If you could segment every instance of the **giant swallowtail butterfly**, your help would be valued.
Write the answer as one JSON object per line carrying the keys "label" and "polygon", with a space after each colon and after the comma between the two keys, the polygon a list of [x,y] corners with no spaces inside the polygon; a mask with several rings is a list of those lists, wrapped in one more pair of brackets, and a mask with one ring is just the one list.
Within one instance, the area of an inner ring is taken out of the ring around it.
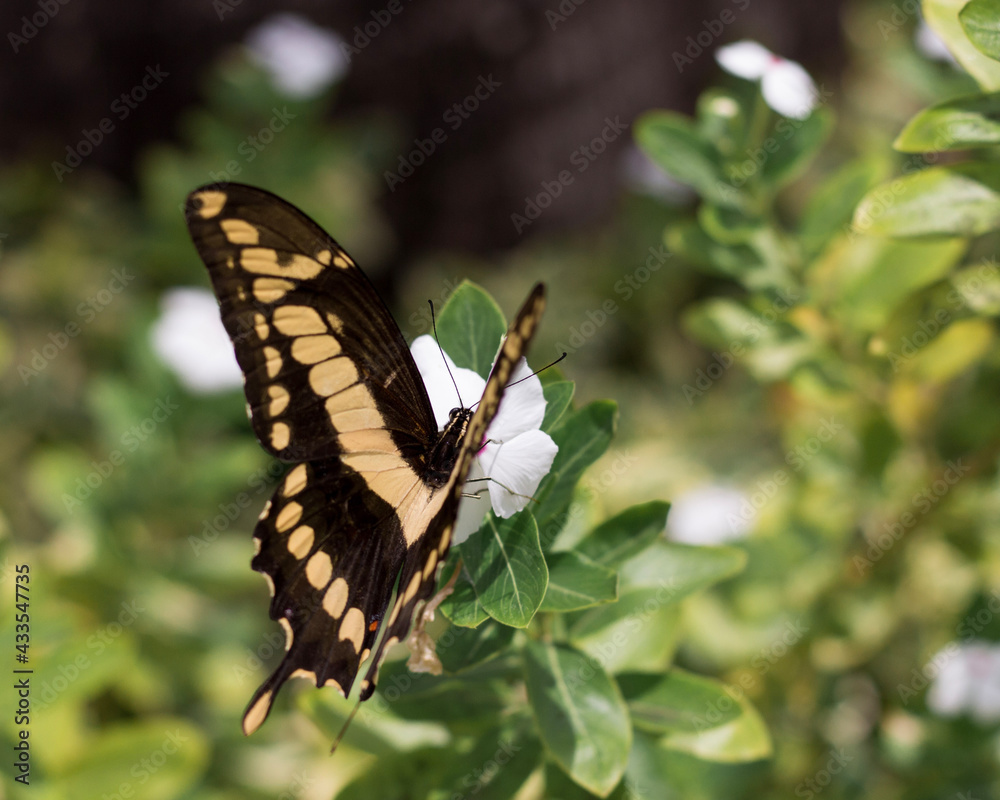
{"label": "giant swallowtail butterfly", "polygon": [[544,286],[537,284],[510,326],[477,408],[455,409],[439,434],[427,393],[401,332],[370,282],[347,253],[304,213],[267,191],[231,183],[199,187],[187,200],[186,215],[191,237],[207,268],[242,372],[252,427],[265,451],[294,464],[261,514],[253,535],[256,553],[251,563],[271,584],[270,616],[286,630],[286,653],[277,668],[253,695],[242,721],[247,735],[264,723],[279,688],[291,677],[306,677],[347,695],[364,663],[360,699],[367,699],[374,691],[378,668],[389,647],[407,636],[417,606],[433,595],[440,568],[447,555],[464,481],[516,363],[525,353],[544,309]]}

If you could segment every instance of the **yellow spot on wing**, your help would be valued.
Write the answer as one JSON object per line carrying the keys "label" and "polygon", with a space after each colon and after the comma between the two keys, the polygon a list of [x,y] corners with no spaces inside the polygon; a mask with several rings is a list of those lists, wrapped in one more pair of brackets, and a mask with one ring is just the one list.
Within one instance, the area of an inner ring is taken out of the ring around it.
{"label": "yellow spot on wing", "polygon": [[301,560],[311,551],[315,537],[314,529],[310,526],[306,525],[302,525],[295,529],[291,534],[287,542],[287,549],[295,558]]}
{"label": "yellow spot on wing", "polygon": [[272,426],[270,439],[272,447],[276,450],[282,450],[286,448],[290,441],[291,431],[289,425],[283,422],[278,422]]}
{"label": "yellow spot on wing", "polygon": [[279,513],[275,521],[275,527],[279,532],[283,532],[291,528],[302,518],[303,508],[298,502],[291,502],[284,506]]}
{"label": "yellow spot on wing", "polygon": [[274,313],[272,322],[281,333],[291,336],[302,336],[312,334],[322,334],[327,333],[327,327],[317,311],[307,306],[293,305],[279,306]]}
{"label": "yellow spot on wing", "polygon": [[347,603],[349,591],[349,586],[344,578],[338,577],[333,582],[325,593],[323,601],[323,607],[331,617],[335,619],[339,618],[343,613]]}
{"label": "yellow spot on wing", "polygon": [[416,595],[421,584],[421,574],[419,573],[414,574],[403,596],[403,605],[405,605],[411,601]]}
{"label": "yellow spot on wing", "polygon": [[267,346],[263,350],[266,361],[266,370],[269,378],[274,378],[280,371],[283,363],[283,359],[279,351],[275,347]]}
{"label": "yellow spot on wing", "polygon": [[331,251],[328,249],[324,249],[316,254],[316,260],[322,264],[327,266],[331,263],[332,255]]}
{"label": "yellow spot on wing", "polygon": [[332,563],[328,554],[322,551],[318,551],[308,561],[306,567],[306,576],[310,584],[315,588],[322,591],[326,586],[332,574]]}
{"label": "yellow spot on wing", "polygon": [[225,219],[219,223],[228,241],[234,244],[251,245],[255,245],[259,243],[259,230],[244,219]]}
{"label": "yellow spot on wing", "polygon": [[285,649],[286,651],[290,650],[294,640],[294,633],[290,623],[286,618],[279,618],[279,622],[286,634]]}
{"label": "yellow spot on wing", "polygon": [[314,278],[322,271],[323,267],[319,262],[300,253],[282,253],[281,259],[285,263],[280,263],[278,252],[272,248],[246,247],[241,254],[241,265],[249,272],[277,277],[289,278],[300,281]]}
{"label": "yellow spot on wing", "polygon": [[274,417],[280,415],[287,407],[290,401],[290,393],[282,386],[275,384],[268,387],[268,394],[271,399],[268,410],[269,416]]}
{"label": "yellow spot on wing", "polygon": [[295,285],[290,281],[278,278],[255,278],[252,287],[255,299],[260,303],[265,304],[272,304],[281,300]]}
{"label": "yellow spot on wing", "polygon": [[328,397],[344,390],[358,381],[358,373],[354,363],[348,358],[342,356],[316,364],[310,371],[309,378],[310,386],[315,393],[322,397]]}
{"label": "yellow spot on wing", "polygon": [[302,336],[293,339],[291,349],[292,357],[301,364],[313,364],[337,357],[342,351],[340,344],[334,336],[327,334]]}
{"label": "yellow spot on wing", "polygon": [[254,328],[258,338],[262,341],[267,339],[269,334],[269,327],[263,314],[259,312],[255,312],[253,317],[254,321]]}
{"label": "yellow spot on wing", "polygon": [[198,214],[204,219],[209,219],[219,214],[226,202],[227,196],[224,192],[207,190],[195,195],[195,199],[201,201],[201,206],[198,210]]}
{"label": "yellow spot on wing", "polygon": [[273,700],[273,690],[269,690],[259,697],[255,703],[245,712],[242,725],[244,734],[249,735],[260,727],[267,715]]}
{"label": "yellow spot on wing", "polygon": [[305,668],[299,668],[292,672],[289,677],[292,678],[302,678],[311,680],[315,683],[318,683],[317,675],[314,671],[303,669]]}
{"label": "yellow spot on wing", "polygon": [[324,687],[334,687],[342,696],[346,697],[346,693],[343,688],[338,681],[332,678],[328,678],[324,683]]}
{"label": "yellow spot on wing", "polygon": [[342,253],[333,258],[333,265],[339,268],[345,269],[353,265],[353,263],[346,255]]}
{"label": "yellow spot on wing", "polygon": [[438,554],[443,557],[450,543],[452,530],[451,525],[444,530],[438,549]]}
{"label": "yellow spot on wing", "polygon": [[298,465],[289,472],[285,478],[283,486],[283,493],[286,498],[294,495],[303,490],[307,484],[307,465],[303,463]]}
{"label": "yellow spot on wing", "polygon": [[364,639],[365,619],[363,612],[359,608],[353,607],[346,612],[340,626],[339,639],[351,642],[356,653],[359,653]]}
{"label": "yellow spot on wing", "polygon": [[431,552],[425,565],[422,575],[425,580],[429,579],[437,564],[438,560],[438,554],[436,550]]}

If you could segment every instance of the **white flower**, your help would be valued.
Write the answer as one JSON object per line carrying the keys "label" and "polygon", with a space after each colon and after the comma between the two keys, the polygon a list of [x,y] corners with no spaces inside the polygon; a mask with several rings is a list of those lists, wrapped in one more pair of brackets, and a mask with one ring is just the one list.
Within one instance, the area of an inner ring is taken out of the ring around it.
{"label": "white flower", "polygon": [[161,300],[161,314],[151,329],[151,343],[154,351],[164,363],[174,370],[185,387],[194,393],[212,393],[242,386],[242,373],[236,361],[232,343],[222,324],[217,301],[210,291],[198,288],[176,288],[165,293]]}
{"label": "white flower", "polygon": [[983,640],[959,645],[953,653],[944,651],[933,658],[931,663],[940,666],[927,695],[927,706],[935,713],[941,716],[957,716],[965,712],[978,722],[988,724],[1000,720],[1000,646]]}
{"label": "white flower", "polygon": [[749,531],[750,521],[745,513],[746,496],[734,489],[715,485],[707,485],[685,492],[673,500],[667,522],[668,535],[674,541],[698,545],[716,545],[744,538]]}
{"label": "white flower", "polygon": [[247,41],[251,56],[260,66],[268,71],[275,86],[292,97],[305,99],[316,96],[345,73],[348,67],[348,59],[342,48],[343,40],[332,31],[317,26],[299,15],[287,13],[279,13],[267,19],[248,34]]}
{"label": "white flower", "polygon": [[716,61],[730,73],[749,80],[760,80],[762,94],[769,107],[788,118],[803,119],[808,117],[817,104],[818,90],[810,76],[799,64],[776,55],[758,43],[749,39],[720,47],[716,54]]}
{"label": "white flower", "polygon": [[[511,375],[510,384],[527,379],[506,391],[496,415],[488,428],[485,442],[473,462],[467,483],[488,477],[492,480],[481,481],[488,490],[490,504],[498,517],[507,518],[524,508],[551,466],[558,450],[550,436],[539,430],[546,410],[541,381],[534,376],[523,357]],[[425,335],[415,339],[411,346],[411,352],[426,386],[439,430],[445,427],[451,410],[464,404],[471,405],[480,400],[486,381],[472,370],[457,367],[447,354],[443,354],[433,337]],[[488,507],[484,493],[479,499],[465,498],[461,504],[453,541],[458,544],[479,528]],[[476,482],[465,488],[471,494],[476,491]]]}

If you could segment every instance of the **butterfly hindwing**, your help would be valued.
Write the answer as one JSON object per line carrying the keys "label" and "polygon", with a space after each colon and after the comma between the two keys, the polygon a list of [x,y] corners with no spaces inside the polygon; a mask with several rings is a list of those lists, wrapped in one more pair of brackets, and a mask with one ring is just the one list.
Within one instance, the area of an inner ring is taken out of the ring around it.
{"label": "butterfly hindwing", "polygon": [[270,615],[286,629],[286,653],[278,667],[256,692],[244,716],[243,729],[249,734],[263,723],[282,684],[291,677],[306,677],[347,694],[364,662],[368,664],[361,687],[362,700],[374,691],[377,669],[391,645],[406,637],[418,605],[431,597],[449,548],[464,481],[514,368],[528,346],[544,306],[544,288],[537,285],[510,328],[476,411],[466,409],[439,435],[425,387],[400,330],[366,277],[337,243],[302,212],[268,192],[238,183],[199,188],[189,196],[186,211],[191,236],[209,272],[243,374],[251,422],[261,444],[273,455],[294,463],[262,514],[254,533],[256,553],[251,565],[268,578],[272,595]]}

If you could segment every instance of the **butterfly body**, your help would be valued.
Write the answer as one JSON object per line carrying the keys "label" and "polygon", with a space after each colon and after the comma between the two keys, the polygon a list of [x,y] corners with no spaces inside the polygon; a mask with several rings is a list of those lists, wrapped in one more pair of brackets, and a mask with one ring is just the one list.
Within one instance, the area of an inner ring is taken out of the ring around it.
{"label": "butterfly body", "polygon": [[537,285],[512,324],[476,409],[457,408],[439,433],[426,389],[399,328],[370,283],[346,252],[307,215],[267,191],[237,184],[201,187],[189,196],[186,211],[190,234],[207,268],[244,377],[250,422],[264,450],[293,465],[265,508],[254,531],[256,553],[250,565],[268,579],[272,595],[270,614],[286,630],[286,656],[255,694],[243,718],[247,734],[263,724],[279,688],[290,677],[309,677],[318,686],[330,685],[346,696],[363,666],[360,699],[372,694],[379,664],[391,645],[407,636],[416,608],[434,594],[439,568],[447,556],[464,481],[515,366],[527,349],[544,307],[544,287]]}

